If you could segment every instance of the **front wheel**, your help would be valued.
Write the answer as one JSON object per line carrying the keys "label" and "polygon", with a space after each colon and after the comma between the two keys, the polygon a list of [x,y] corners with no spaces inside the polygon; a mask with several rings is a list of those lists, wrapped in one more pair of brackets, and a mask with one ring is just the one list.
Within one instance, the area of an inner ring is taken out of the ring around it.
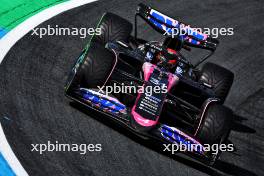
{"label": "front wheel", "polygon": [[[227,142],[228,137],[231,130],[231,126],[233,118],[233,112],[228,108],[222,105],[218,104],[212,104],[214,105],[210,105],[206,111],[204,116],[199,126],[198,127],[196,135],[197,139],[204,144],[209,144],[211,147],[214,143],[220,145]],[[216,153],[211,155],[211,165],[217,160],[220,155],[220,150]]]}
{"label": "front wheel", "polygon": [[104,45],[108,42],[119,41],[128,42],[129,37],[132,30],[133,26],[130,22],[123,18],[117,15],[107,12],[109,13],[105,13],[102,17],[97,28],[99,28],[101,32],[101,34],[99,35],[95,35],[95,41],[99,42]]}
{"label": "front wheel", "polygon": [[78,63],[75,64],[79,64],[78,69],[76,69],[76,73],[71,83],[70,83],[72,88],[84,87],[87,88],[97,88],[97,86],[101,86],[105,84],[109,78],[114,68],[115,62],[116,62],[116,58],[114,54],[106,49],[102,44],[92,42],[86,55],[84,55],[82,60],[81,63],[76,62]]}

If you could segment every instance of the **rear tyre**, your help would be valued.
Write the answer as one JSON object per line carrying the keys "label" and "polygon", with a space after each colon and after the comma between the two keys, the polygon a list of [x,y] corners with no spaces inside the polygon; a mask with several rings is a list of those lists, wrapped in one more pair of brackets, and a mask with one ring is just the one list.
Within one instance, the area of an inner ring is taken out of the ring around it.
{"label": "rear tyre", "polygon": [[233,82],[234,76],[234,74],[230,71],[218,65],[211,63],[206,63],[202,69],[201,74],[199,81],[203,83],[209,84],[212,88],[215,93],[216,97],[219,98],[221,103],[225,103],[224,102],[228,94]]}
{"label": "rear tyre", "polygon": [[133,26],[130,22],[123,18],[117,15],[110,13],[105,13],[99,23],[98,29],[99,27],[101,30],[101,34],[99,35],[95,35],[95,40],[98,41],[104,45],[108,42],[116,41],[120,41],[127,42],[128,44],[128,40],[132,30]]}

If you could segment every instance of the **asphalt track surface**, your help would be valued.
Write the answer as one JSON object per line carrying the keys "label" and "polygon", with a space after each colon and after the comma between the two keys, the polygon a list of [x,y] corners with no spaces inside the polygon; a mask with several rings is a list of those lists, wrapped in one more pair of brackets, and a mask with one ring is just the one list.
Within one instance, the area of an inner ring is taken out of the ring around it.
{"label": "asphalt track surface", "polygon": [[[69,103],[63,92],[63,87],[68,73],[75,59],[90,38],[82,39],[76,36],[46,36],[41,39],[37,36],[32,36],[30,33],[17,42],[7,55],[0,66],[0,118],[7,138],[16,155],[30,175],[116,175],[153,175],[236,175],[264,175],[263,163],[264,159],[264,127],[264,58],[263,53],[264,25],[263,21],[264,15],[264,2],[259,0],[241,1],[236,0],[226,1],[222,0],[216,1],[174,1],[165,0],[152,2],[144,1],[148,4],[175,18],[198,27],[234,27],[234,36],[220,36],[221,44],[215,54],[210,61],[221,65],[235,72],[235,82],[225,104],[232,108],[237,116],[230,139],[236,146],[237,150],[235,153],[224,153],[214,169],[180,156],[169,157],[160,152],[129,134],[124,135],[125,131],[108,123],[103,116],[90,112],[84,112]],[[44,28],[48,25],[58,25],[62,27],[95,27],[102,14],[107,11],[111,11],[133,22],[133,17],[137,4],[143,1],[133,1],[109,0],[92,3],[72,10],[57,16],[39,26]],[[51,152],[41,155],[36,152],[31,152],[31,143],[47,143],[48,140],[53,142],[70,143],[102,144],[102,152],[91,152],[81,156],[78,152]],[[161,35],[151,30],[140,20],[139,27],[146,39],[160,39]]]}

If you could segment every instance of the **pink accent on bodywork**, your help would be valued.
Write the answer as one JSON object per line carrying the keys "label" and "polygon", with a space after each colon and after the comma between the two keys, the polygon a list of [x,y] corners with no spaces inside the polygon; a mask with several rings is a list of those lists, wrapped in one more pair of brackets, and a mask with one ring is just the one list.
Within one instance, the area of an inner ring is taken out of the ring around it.
{"label": "pink accent on bodywork", "polygon": [[169,73],[168,83],[169,81],[168,88],[168,93],[172,87],[179,81],[179,77],[171,73]]}
{"label": "pink accent on bodywork", "polygon": [[136,122],[142,126],[149,127],[147,126],[152,126],[157,124],[159,117],[158,117],[156,121],[151,120],[143,118],[143,117],[136,112],[135,113],[135,109],[136,105],[135,104],[132,110],[132,113],[131,113]]}
{"label": "pink accent on bodywork", "polygon": [[202,35],[204,35],[203,41],[204,39],[205,41],[208,37],[208,35],[202,33]]}
{"label": "pink accent on bodywork", "polygon": [[115,59],[114,66],[113,65],[112,69],[109,74],[103,85],[103,88],[107,82],[112,74],[117,64],[118,60],[118,56],[116,52],[114,52],[116,51],[112,49],[112,50],[115,55]]}
{"label": "pink accent on bodywork", "polygon": [[[157,124],[159,119],[159,115],[155,121],[147,119],[146,119],[140,115],[136,112],[135,111],[136,105],[141,95],[141,93],[138,93],[137,100],[136,98],[135,104],[132,109],[132,111],[131,113],[136,122],[141,125],[147,127],[152,126]],[[150,76],[153,72],[155,68],[158,69],[157,66],[147,62],[145,62],[142,67],[142,68],[144,72],[144,80],[147,81],[148,81]],[[171,73],[167,73],[169,74],[168,79],[168,86],[167,90],[169,91],[177,82],[180,79],[177,76]]]}
{"label": "pink accent on bodywork", "polygon": [[142,67],[144,74],[144,79],[146,82],[149,78],[151,74],[154,70],[154,69],[156,66],[148,62],[145,62]]}
{"label": "pink accent on bodywork", "polygon": [[215,99],[208,99],[203,106],[204,107],[200,115],[200,120],[197,128],[195,132],[194,136],[196,136],[201,126],[201,124],[204,118],[205,113],[208,108],[209,105],[214,102],[215,102],[219,101]]}

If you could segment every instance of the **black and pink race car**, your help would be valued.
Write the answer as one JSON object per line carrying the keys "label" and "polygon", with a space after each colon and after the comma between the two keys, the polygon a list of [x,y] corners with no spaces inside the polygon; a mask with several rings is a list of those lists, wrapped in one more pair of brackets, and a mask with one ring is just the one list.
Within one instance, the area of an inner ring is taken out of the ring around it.
{"label": "black and pink race car", "polygon": [[[205,63],[201,69],[197,67],[213,54],[219,42],[215,39],[194,29],[189,26],[143,4],[139,4],[136,12],[134,36],[131,35],[133,25],[125,19],[112,13],[104,13],[97,27],[101,29],[101,34],[93,36],[87,46],[82,52],[73,67],[65,87],[66,96],[75,101],[104,114],[103,118],[108,118],[145,138],[154,139],[166,144],[175,144],[198,145],[199,147],[185,153],[204,159],[209,164],[213,164],[221,153],[214,153],[203,150],[204,144],[221,144],[226,142],[230,132],[233,114],[231,110],[223,105],[233,82],[234,76],[232,72],[222,67],[212,63]],[[147,41],[137,37],[137,22],[139,16],[165,37],[164,41]],[[207,50],[209,54],[194,64],[184,57],[182,50],[191,51],[192,47]],[[187,32],[175,35],[175,31],[183,30]]]}

